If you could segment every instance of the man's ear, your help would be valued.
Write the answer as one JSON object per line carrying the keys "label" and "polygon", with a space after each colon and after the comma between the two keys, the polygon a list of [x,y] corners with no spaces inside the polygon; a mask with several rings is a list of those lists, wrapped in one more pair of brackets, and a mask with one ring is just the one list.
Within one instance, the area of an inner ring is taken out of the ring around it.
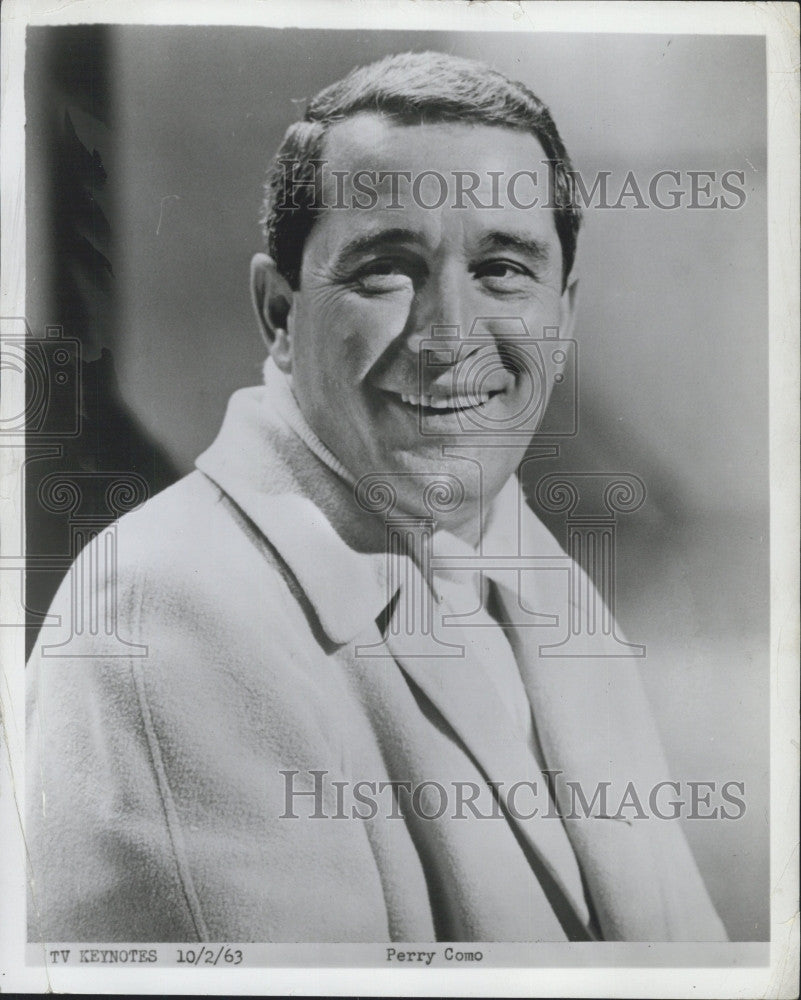
{"label": "man's ear", "polygon": [[578,277],[574,270],[569,277],[560,302],[560,339],[572,339],[574,334],[578,294]]}
{"label": "man's ear", "polygon": [[252,259],[250,271],[251,291],[252,301],[262,335],[271,355],[280,369],[288,374],[291,370],[291,344],[288,330],[289,316],[293,302],[293,292],[286,278],[280,274],[272,258],[263,253],[256,253]]}

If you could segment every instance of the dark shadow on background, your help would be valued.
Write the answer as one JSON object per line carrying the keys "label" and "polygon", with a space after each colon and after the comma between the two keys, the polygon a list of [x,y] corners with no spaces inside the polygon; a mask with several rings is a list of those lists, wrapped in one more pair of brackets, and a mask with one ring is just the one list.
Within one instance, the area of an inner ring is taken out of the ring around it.
{"label": "dark shadow on background", "polygon": [[[108,145],[113,127],[113,89],[110,74],[110,30],[102,24],[78,27],[28,30],[26,82],[29,237],[27,249],[28,317],[41,317],[48,326],[60,328],[60,339],[69,343],[74,367],[67,385],[65,373],[55,370],[53,343],[45,353],[47,419],[43,427],[30,426],[25,440],[28,451],[25,490],[26,514],[26,547],[29,559],[25,590],[28,655],[42,619],[61,581],[66,566],[93,533],[71,531],[75,518],[97,530],[117,516],[108,504],[109,474],[136,473],[151,495],[177,479],[177,472],[162,447],[145,433],[120,396],[113,353],[117,312],[114,278],[114,185],[107,182]],[[78,503],[42,502],[39,485],[52,476]],[[41,371],[26,366],[26,393],[29,401],[41,390]],[[73,424],[78,413],[78,436],[60,436]],[[33,338],[44,337],[44,330],[32,327]]]}

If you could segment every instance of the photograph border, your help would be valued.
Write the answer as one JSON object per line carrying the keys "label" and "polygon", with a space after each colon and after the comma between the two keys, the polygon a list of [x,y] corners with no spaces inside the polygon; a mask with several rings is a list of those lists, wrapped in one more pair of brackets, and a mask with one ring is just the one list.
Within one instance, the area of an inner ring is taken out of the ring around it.
{"label": "photograph border", "polygon": [[[42,0],[9,0],[2,6],[2,118],[0,122],[0,318],[25,317],[26,248],[24,63],[26,26],[101,22],[115,24],[227,24],[348,29],[546,32],[748,34],[766,37],[768,91],[769,390],[770,484],[771,926],[769,947],[753,943],[660,945],[598,944],[608,958],[577,959],[584,967],[510,966],[447,970],[341,966],[353,945],[274,946],[278,958],[296,947],[317,955],[318,966],[302,968],[290,964],[230,969],[183,969],[160,963],[151,967],[78,968],[28,964],[29,947],[25,941],[25,843],[20,821],[24,811],[24,628],[0,628],[0,697],[3,765],[0,775],[0,989],[8,992],[209,993],[276,995],[295,992],[311,995],[614,996],[795,997],[799,949],[798,891],[799,523],[799,146],[798,7],[795,3],[681,2],[525,2],[445,0],[315,0],[297,2],[145,0],[134,7],[123,0],[70,1],[55,9]],[[21,493],[23,449],[0,441],[0,509],[3,536],[23,537],[24,505]],[[24,376],[2,364],[0,418],[25,411]],[[2,621],[19,612],[12,595],[0,591]],[[652,950],[648,966],[636,959],[637,948]]]}

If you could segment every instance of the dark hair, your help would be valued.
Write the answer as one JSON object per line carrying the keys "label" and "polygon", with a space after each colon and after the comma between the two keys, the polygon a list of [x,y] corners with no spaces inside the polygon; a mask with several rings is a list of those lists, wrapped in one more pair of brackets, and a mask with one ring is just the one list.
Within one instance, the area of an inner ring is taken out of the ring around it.
{"label": "dark hair", "polygon": [[269,252],[277,267],[293,288],[298,288],[304,244],[321,209],[312,182],[318,180],[324,137],[331,126],[359,113],[380,113],[401,124],[460,122],[494,125],[531,133],[540,142],[551,166],[552,200],[555,206],[555,225],[562,249],[564,285],[572,269],[581,219],[579,206],[573,202],[570,174],[573,167],[548,109],[528,88],[481,63],[437,52],[395,54],[354,70],[310,99],[304,118],[289,127],[268,172],[261,218]]}

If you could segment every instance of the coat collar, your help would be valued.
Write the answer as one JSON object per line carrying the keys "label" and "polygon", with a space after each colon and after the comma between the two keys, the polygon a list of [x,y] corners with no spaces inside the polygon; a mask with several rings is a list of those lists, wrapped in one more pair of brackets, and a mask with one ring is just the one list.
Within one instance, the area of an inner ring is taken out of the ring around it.
{"label": "coat collar", "polygon": [[258,527],[288,566],[311,603],[327,636],[336,644],[346,644],[378,618],[390,599],[383,548],[384,525],[354,503],[352,486],[311,450],[265,385],[236,391],[231,398],[217,440],[196,460],[196,467],[216,483]]}

